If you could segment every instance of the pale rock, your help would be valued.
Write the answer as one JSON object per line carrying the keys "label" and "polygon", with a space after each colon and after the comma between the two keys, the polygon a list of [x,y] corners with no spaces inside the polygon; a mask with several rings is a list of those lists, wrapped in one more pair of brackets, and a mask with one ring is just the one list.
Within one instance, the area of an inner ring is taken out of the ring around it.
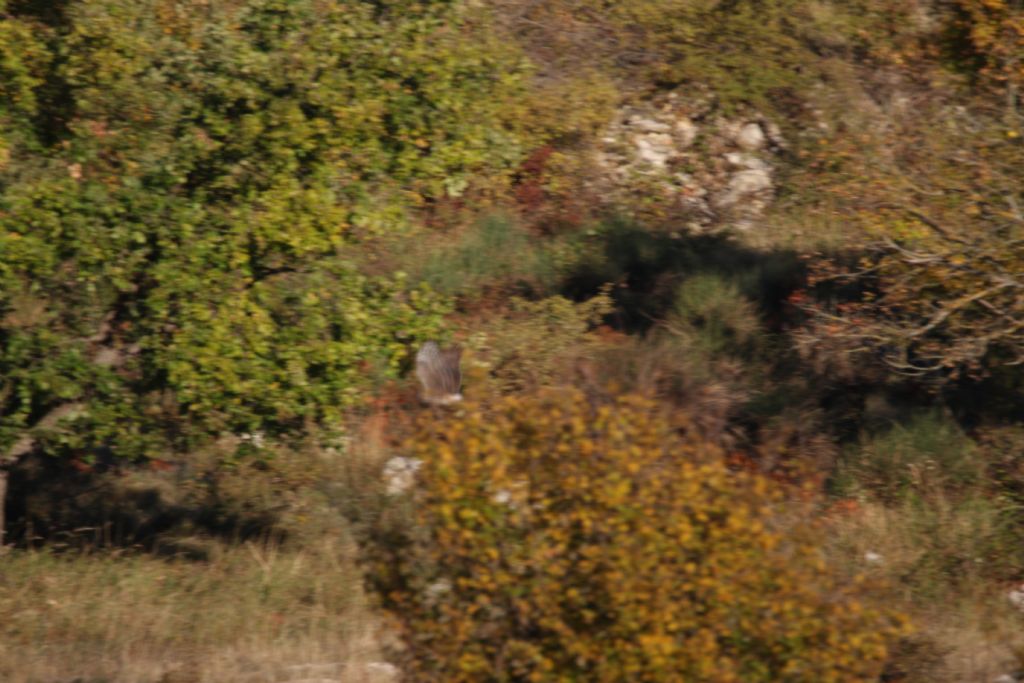
{"label": "pale rock", "polygon": [[449,580],[443,579],[439,579],[425,589],[426,597],[430,602],[436,602],[451,591],[452,586]]}
{"label": "pale rock", "polygon": [[251,433],[244,433],[238,436],[242,441],[250,444],[256,448],[261,449],[265,446],[265,434],[259,430]]}
{"label": "pale rock", "polygon": [[122,353],[118,348],[104,347],[97,352],[93,358],[93,364],[103,367],[112,367],[118,365],[121,360]]}
{"label": "pale rock", "polygon": [[909,97],[902,94],[892,96],[889,102],[889,109],[897,114],[906,114],[912,106],[913,100]]}
{"label": "pale rock", "polygon": [[[594,159],[604,175],[599,182],[614,193],[652,192],[672,203],[672,210],[686,216],[694,232],[718,226],[742,230],[759,229],[765,211],[772,201],[774,169],[767,154],[786,148],[778,125],[755,113],[742,119],[714,117],[713,98],[703,99],[683,91],[669,94],[643,105],[624,108],[604,133]],[[696,149],[697,141],[707,142],[706,149]],[[499,494],[496,502],[502,502],[506,496]],[[653,178],[658,186],[650,186]]]}
{"label": "pale rock", "polygon": [[278,683],[324,683],[335,682],[343,672],[344,666],[339,663],[309,663],[283,667],[285,678]]}
{"label": "pale rock", "polygon": [[698,134],[698,127],[689,118],[683,117],[676,120],[674,124],[674,132],[679,148],[689,148],[695,141]]}
{"label": "pale rock", "polygon": [[396,456],[389,459],[384,465],[383,476],[386,486],[387,495],[399,495],[405,493],[411,489],[415,481],[415,476],[423,463],[421,459]]}
{"label": "pale rock", "polygon": [[778,124],[774,122],[768,122],[764,127],[768,139],[771,145],[779,149],[786,149],[787,145],[786,141]]}
{"label": "pale rock", "polygon": [[868,551],[864,553],[864,561],[869,564],[881,564],[883,561],[883,556],[873,551]]}
{"label": "pale rock", "polygon": [[500,489],[492,495],[491,501],[498,505],[506,505],[511,506],[512,500],[512,495],[510,491],[506,489]]}
{"label": "pale rock", "polygon": [[993,679],[992,683],[1018,683],[1018,679],[1016,677],[1009,674],[1003,674]]}
{"label": "pale rock", "polygon": [[330,679],[336,683],[340,681],[350,681],[362,683],[395,683],[401,679],[401,673],[398,667],[387,662],[376,661],[368,662],[349,662],[344,668],[343,675]]}
{"label": "pale rock", "polygon": [[766,162],[750,154],[738,152],[732,152],[724,155],[725,160],[732,168],[737,169],[756,170],[768,172],[770,167]]}
{"label": "pale rock", "polygon": [[716,197],[715,204],[720,208],[728,208],[733,206],[743,199],[771,189],[772,185],[771,177],[767,171],[760,169],[750,169],[737,172],[731,177],[725,190]]}
{"label": "pale rock", "polygon": [[634,138],[638,158],[647,164],[657,169],[663,169],[672,153],[673,141],[670,135],[662,133],[650,133],[643,135],[639,135]]}
{"label": "pale rock", "polygon": [[669,154],[675,147],[675,143],[673,138],[671,135],[664,133],[649,133],[644,136],[652,146]]}
{"label": "pale rock", "polygon": [[633,128],[642,132],[649,133],[666,133],[670,132],[671,128],[667,123],[647,118],[633,118],[629,120],[628,125]]}
{"label": "pale rock", "polygon": [[1013,606],[1021,610],[1024,610],[1024,583],[1015,588],[1008,591],[1007,598]]}
{"label": "pale rock", "polygon": [[750,151],[754,151],[764,148],[766,141],[766,137],[760,124],[755,122],[750,122],[740,126],[734,137],[734,142],[743,149]]}

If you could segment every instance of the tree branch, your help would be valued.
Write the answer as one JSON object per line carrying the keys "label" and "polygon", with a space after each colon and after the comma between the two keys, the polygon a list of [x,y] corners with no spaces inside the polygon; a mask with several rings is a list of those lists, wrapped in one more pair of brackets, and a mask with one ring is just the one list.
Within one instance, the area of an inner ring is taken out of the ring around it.
{"label": "tree branch", "polygon": [[932,317],[926,324],[910,332],[907,336],[912,339],[919,337],[931,331],[940,325],[951,315],[971,304],[987,297],[1003,289],[1013,286],[1008,283],[1003,283],[986,289],[969,296],[962,297],[954,302],[946,306]]}

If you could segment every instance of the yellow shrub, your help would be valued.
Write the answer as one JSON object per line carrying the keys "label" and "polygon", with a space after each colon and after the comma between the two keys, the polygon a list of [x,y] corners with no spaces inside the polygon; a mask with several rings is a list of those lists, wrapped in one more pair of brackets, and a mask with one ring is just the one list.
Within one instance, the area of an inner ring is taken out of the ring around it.
{"label": "yellow shrub", "polygon": [[487,414],[471,406],[423,431],[413,448],[424,461],[412,536],[382,568],[387,600],[402,627],[408,655],[408,681],[848,681],[876,679],[891,639],[904,629],[900,617],[870,605],[858,584],[842,584],[826,567],[809,530],[784,530],[774,509],[781,501],[778,489],[762,478],[727,471],[714,451],[683,431],[669,429],[651,402],[634,396],[597,404],[577,391],[551,391],[532,398],[508,398]]}

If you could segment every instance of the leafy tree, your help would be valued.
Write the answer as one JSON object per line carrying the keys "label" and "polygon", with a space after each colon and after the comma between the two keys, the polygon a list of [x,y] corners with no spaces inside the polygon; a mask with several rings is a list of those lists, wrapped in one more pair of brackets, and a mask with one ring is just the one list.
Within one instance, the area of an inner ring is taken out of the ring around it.
{"label": "leafy tree", "polygon": [[998,111],[947,105],[931,109],[921,105],[896,128],[869,145],[877,157],[852,147],[866,140],[832,141],[821,152],[834,171],[819,178],[819,185],[828,187],[830,211],[839,208],[853,239],[867,239],[868,245],[854,264],[844,257],[816,261],[816,282],[853,283],[857,292],[852,300],[807,308],[813,315],[803,340],[807,346],[830,346],[844,352],[879,358],[899,373],[948,377],[1024,361],[1024,281],[1024,222],[1020,191],[1024,158],[1018,130],[1001,122]]}
{"label": "leafy tree", "polygon": [[898,373],[946,379],[1024,362],[1024,280],[1024,216],[1020,189],[1024,180],[1024,151],[1017,93],[1022,13],[1019,3],[964,0],[938,6],[927,28],[901,35],[889,45],[900,49],[870,53],[868,69],[855,70],[877,90],[878,104],[861,107],[829,102],[831,131],[804,140],[801,167],[790,178],[789,203],[819,222],[843,226],[845,253],[815,258],[815,280],[829,296],[806,309],[811,317],[802,339],[803,348],[858,362],[876,358]]}
{"label": "leafy tree", "polygon": [[[447,303],[426,289],[411,287],[401,274],[369,276],[359,272],[349,246],[363,236],[401,228],[410,207],[478,185],[504,182],[525,145],[517,104],[528,73],[522,57],[489,34],[473,13],[452,2],[404,2],[243,0],[239,2],[99,0],[63,2],[58,13],[44,3],[7,3],[0,25],[0,453],[5,467],[46,436],[51,452],[108,449],[120,456],[137,457],[189,446],[225,430],[286,431],[333,419],[359,399],[374,367],[388,376],[397,373],[409,343],[438,333]],[[59,417],[68,428],[55,433]]]}

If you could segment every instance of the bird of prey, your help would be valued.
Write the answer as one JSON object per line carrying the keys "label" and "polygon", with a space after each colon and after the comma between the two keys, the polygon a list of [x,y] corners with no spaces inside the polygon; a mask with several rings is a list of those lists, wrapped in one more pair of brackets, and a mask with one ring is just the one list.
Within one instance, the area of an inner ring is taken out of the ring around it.
{"label": "bird of prey", "polygon": [[423,387],[421,398],[426,404],[443,406],[455,404],[462,400],[461,388],[460,347],[442,350],[434,341],[427,341],[418,351],[416,357],[416,373]]}

